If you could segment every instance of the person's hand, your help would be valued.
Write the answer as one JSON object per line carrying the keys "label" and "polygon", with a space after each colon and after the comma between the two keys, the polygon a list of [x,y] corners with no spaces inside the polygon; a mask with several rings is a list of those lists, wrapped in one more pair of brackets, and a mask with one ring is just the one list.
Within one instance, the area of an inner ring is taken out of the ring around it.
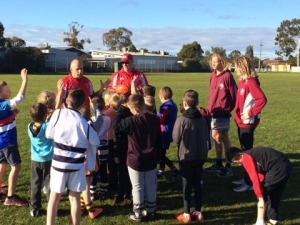
{"label": "person's hand", "polygon": [[257,206],[258,208],[262,208],[263,209],[265,205],[264,199],[263,198],[259,198],[258,201]]}
{"label": "person's hand", "polygon": [[241,119],[244,120],[249,119],[250,118],[249,113],[249,111],[245,112],[244,111],[241,115]]}
{"label": "person's hand", "polygon": [[108,87],[110,80],[108,79],[103,83],[102,79],[101,81],[100,79],[100,90],[105,91]]}
{"label": "person's hand", "polygon": [[27,69],[25,68],[24,67],[21,71],[21,77],[23,81],[26,81],[28,77],[27,74]]}

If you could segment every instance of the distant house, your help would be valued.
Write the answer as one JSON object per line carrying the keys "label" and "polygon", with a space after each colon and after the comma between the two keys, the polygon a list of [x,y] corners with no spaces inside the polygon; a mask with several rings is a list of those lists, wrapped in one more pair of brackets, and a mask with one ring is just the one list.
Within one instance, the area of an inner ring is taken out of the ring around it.
{"label": "distant house", "polygon": [[47,71],[60,72],[69,72],[69,66],[71,61],[76,58],[81,58],[83,61],[88,58],[91,58],[90,54],[87,53],[81,50],[74,47],[52,47],[54,48],[49,47],[51,48],[47,48],[41,49],[41,50],[44,55],[45,63],[45,68]]}
{"label": "distant house", "polygon": [[[177,56],[168,55],[164,55],[164,51],[159,54],[146,53],[143,51],[138,52],[126,52],[132,54],[134,60],[135,68],[141,71],[148,72],[158,72],[177,71]],[[101,67],[108,68],[106,69],[114,71],[121,67],[118,63],[125,51],[111,51],[93,50],[90,52],[91,58],[85,60],[87,64],[89,64],[93,71],[97,70],[97,68]]]}
{"label": "distant house", "polygon": [[263,61],[263,65],[269,70],[269,69],[273,72],[290,72],[291,70],[291,65],[287,62],[286,62],[279,60],[271,60],[267,59]]}

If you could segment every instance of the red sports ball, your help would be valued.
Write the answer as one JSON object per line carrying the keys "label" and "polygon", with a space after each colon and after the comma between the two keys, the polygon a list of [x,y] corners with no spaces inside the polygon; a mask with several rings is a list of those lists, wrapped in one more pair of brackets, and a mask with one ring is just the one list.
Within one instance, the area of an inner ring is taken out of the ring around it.
{"label": "red sports ball", "polygon": [[130,91],[128,86],[124,85],[120,84],[122,85],[117,85],[114,89],[116,93],[125,95],[129,94]]}

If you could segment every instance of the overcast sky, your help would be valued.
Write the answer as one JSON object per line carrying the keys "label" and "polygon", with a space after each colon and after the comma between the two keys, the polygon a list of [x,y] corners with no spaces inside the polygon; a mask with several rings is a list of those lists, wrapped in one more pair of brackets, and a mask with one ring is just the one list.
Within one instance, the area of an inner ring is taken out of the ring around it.
{"label": "overcast sky", "polygon": [[125,27],[133,32],[132,40],[137,49],[146,48],[151,51],[163,50],[175,55],[179,52],[183,45],[197,41],[204,51],[210,51],[212,47],[223,47],[228,55],[233,50],[239,50],[243,54],[249,45],[253,46],[255,56],[259,57],[260,51],[260,43],[262,43],[261,52],[262,59],[276,57],[275,52],[277,48],[274,43],[278,28],[283,20],[291,20],[300,16],[300,7],[299,0],[216,0],[212,1],[202,0],[116,0],[112,1],[100,0],[18,0],[10,1],[6,0],[1,5],[0,21],[5,28],[4,37],[11,37],[16,36],[25,40],[28,46],[35,46],[47,42],[51,47],[65,46],[63,32],[68,32],[69,24],[74,21],[84,26],[78,39],[90,38],[92,43],[84,45],[86,51],[97,49],[106,50],[102,43],[102,34],[112,29],[120,27]]}

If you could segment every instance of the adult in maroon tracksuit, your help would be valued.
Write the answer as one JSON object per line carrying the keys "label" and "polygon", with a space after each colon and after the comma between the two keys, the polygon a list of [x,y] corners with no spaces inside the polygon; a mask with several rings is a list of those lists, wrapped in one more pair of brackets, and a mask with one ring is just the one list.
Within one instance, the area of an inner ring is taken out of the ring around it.
{"label": "adult in maroon tracksuit", "polygon": [[[235,67],[237,75],[239,79],[238,87],[238,91],[236,100],[236,104],[234,110],[234,119],[237,125],[238,131],[238,135],[240,144],[242,150],[247,150],[253,148],[254,138],[254,132],[256,128],[260,121],[261,111],[267,102],[266,96],[260,87],[260,83],[257,76],[255,72],[250,65],[250,59],[243,56],[236,59],[235,63]],[[251,182],[249,178],[246,173],[244,180],[234,182],[241,185],[235,188],[234,187],[234,191],[241,192],[246,191],[251,189]]]}
{"label": "adult in maroon tracksuit", "polygon": [[213,54],[211,58],[210,65],[212,67],[213,71],[210,76],[210,88],[208,104],[207,109],[208,113],[211,117],[211,127],[212,137],[214,141],[216,152],[216,163],[210,167],[205,170],[208,172],[219,172],[222,177],[227,177],[232,175],[232,171],[229,162],[226,162],[225,168],[223,167],[222,162],[223,146],[226,152],[231,146],[228,134],[230,125],[231,112],[234,108],[236,99],[237,87],[236,83],[231,73],[227,68],[227,64],[224,58],[217,54]]}
{"label": "adult in maroon tracksuit", "polygon": [[263,225],[265,220],[269,220],[267,224],[277,224],[278,221],[279,205],[284,189],[292,169],[291,163],[284,154],[274,149],[266,147],[259,147],[244,151],[235,147],[228,149],[227,158],[232,162],[243,166],[250,178],[253,184],[253,190],[258,199],[258,203],[257,220],[256,225]]}

